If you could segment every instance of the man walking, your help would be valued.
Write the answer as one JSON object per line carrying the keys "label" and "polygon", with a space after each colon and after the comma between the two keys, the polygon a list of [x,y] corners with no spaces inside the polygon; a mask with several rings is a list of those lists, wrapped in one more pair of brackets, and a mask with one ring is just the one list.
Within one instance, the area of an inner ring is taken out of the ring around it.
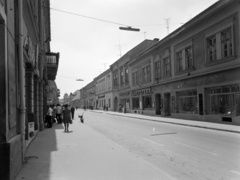
{"label": "man walking", "polygon": [[56,117],[59,124],[62,123],[61,114],[62,116],[62,108],[59,103],[58,105],[57,103],[56,112]]}
{"label": "man walking", "polygon": [[74,119],[74,115],[75,109],[72,105],[71,107],[71,111],[72,119]]}

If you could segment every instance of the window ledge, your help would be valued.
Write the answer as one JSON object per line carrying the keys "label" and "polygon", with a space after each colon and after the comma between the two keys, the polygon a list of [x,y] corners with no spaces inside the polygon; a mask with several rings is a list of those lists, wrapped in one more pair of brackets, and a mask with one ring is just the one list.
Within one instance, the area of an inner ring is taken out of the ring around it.
{"label": "window ledge", "polygon": [[205,66],[209,67],[207,66],[213,66],[218,64],[225,63],[232,60],[236,59],[236,55],[235,55],[233,56],[232,56],[220,59],[221,60],[217,60],[210,62],[205,63]]}
{"label": "window ledge", "polygon": [[178,71],[177,70],[176,75],[179,75],[184,74],[195,70],[193,68],[189,68],[189,69]]}

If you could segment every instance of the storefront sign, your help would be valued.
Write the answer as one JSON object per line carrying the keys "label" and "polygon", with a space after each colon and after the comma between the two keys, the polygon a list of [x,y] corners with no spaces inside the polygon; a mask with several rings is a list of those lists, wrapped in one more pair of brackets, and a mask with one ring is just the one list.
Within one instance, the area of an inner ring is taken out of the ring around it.
{"label": "storefront sign", "polygon": [[216,75],[202,78],[200,79],[188,80],[183,82],[183,86],[193,86],[202,85],[206,84],[219,82],[224,80],[224,78],[222,74],[218,75]]}
{"label": "storefront sign", "polygon": [[120,91],[119,96],[129,96],[130,95],[130,91],[126,91],[128,92],[121,92]]}
{"label": "storefront sign", "polygon": [[136,91],[132,91],[131,96],[136,96],[148,94],[152,94],[153,93],[152,88],[149,88],[145,89]]}
{"label": "storefront sign", "polygon": [[103,96],[98,96],[98,99],[103,98],[105,98],[105,95],[101,95]]}

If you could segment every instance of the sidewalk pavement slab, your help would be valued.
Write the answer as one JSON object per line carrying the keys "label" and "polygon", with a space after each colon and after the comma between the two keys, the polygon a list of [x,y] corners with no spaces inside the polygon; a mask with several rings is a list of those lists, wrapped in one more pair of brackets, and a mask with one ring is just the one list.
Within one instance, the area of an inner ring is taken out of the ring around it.
{"label": "sidewalk pavement slab", "polygon": [[70,126],[69,132],[64,132],[63,124],[56,124],[52,127],[39,132],[28,148],[25,159],[26,161],[15,180],[136,180],[156,179],[167,180],[175,180],[174,178],[135,155],[101,134],[95,131],[86,125],[81,123],[76,118]]}

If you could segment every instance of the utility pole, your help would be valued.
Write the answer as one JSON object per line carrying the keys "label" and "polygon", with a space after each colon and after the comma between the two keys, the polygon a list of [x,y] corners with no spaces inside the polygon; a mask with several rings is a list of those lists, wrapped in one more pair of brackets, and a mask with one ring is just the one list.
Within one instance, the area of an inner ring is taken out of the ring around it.
{"label": "utility pole", "polygon": [[167,34],[169,34],[169,24],[170,18],[164,20],[166,21]]}

